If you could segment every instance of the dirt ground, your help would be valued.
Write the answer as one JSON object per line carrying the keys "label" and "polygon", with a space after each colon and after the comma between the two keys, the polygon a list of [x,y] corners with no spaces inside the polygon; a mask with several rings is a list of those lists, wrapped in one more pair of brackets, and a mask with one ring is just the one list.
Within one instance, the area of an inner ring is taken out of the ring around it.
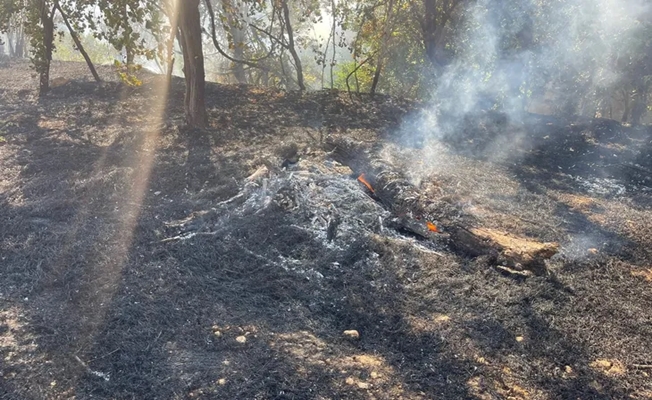
{"label": "dirt ground", "polygon": [[[37,78],[24,61],[0,65],[0,399],[652,399],[652,133],[646,128],[630,128],[608,120],[572,120],[532,115],[516,122],[485,112],[460,120],[454,135],[435,134],[408,123],[427,106],[386,96],[359,99],[331,91],[302,94],[242,86],[208,85],[210,128],[201,133],[182,128],[183,81],[174,80],[170,93],[164,93],[161,78],[144,74],[144,86],[132,89],[119,83],[110,67],[99,68],[105,82],[93,83],[83,64],[54,62],[52,78],[67,78],[42,100],[36,99]],[[447,247],[384,227],[388,213],[344,167],[332,161],[319,145],[327,135],[342,135],[375,144],[422,191],[451,205],[480,226],[560,244],[561,251],[547,263],[547,275],[524,277],[506,274],[483,258],[470,258]],[[294,142],[302,160],[282,169],[284,154]],[[342,220],[334,239],[327,232],[334,215]]]}

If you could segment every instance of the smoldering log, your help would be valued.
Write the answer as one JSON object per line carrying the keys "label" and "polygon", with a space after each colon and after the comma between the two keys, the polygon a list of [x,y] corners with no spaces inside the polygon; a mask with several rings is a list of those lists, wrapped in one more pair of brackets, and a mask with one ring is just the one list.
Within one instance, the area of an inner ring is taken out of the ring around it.
{"label": "smoldering log", "polygon": [[[474,226],[474,219],[466,215],[453,204],[444,200],[428,198],[391,164],[379,156],[380,148],[373,144],[355,142],[349,139],[340,137],[331,137],[324,144],[335,160],[350,167],[356,175],[364,174],[365,179],[374,189],[373,195],[394,215],[394,221],[400,228],[428,239],[446,238],[449,246],[459,253],[472,257],[487,256],[498,264],[503,264],[517,270],[527,270],[539,274],[545,273],[545,260],[557,253],[558,245],[554,243],[542,243],[507,233]],[[426,226],[426,220],[435,222],[438,232],[433,232]]]}

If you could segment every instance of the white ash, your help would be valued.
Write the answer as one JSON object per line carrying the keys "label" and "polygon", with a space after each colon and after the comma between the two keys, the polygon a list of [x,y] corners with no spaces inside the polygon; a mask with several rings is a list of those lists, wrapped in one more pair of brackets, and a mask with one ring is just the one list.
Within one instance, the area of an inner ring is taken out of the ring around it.
{"label": "white ash", "polygon": [[[174,240],[187,239],[198,234],[228,234],[231,219],[259,214],[273,206],[280,208],[280,212],[288,212],[293,226],[322,241],[330,248],[341,246],[350,238],[373,232],[378,233],[382,231],[382,224],[389,216],[389,212],[368,195],[365,188],[350,175],[350,169],[334,161],[326,159],[301,160],[292,170],[277,170],[259,169],[244,181],[238,194],[229,199],[216,204],[209,211],[197,212],[185,219],[169,223],[168,227],[176,228],[180,235],[165,240]],[[327,240],[327,230],[329,222],[337,217],[339,221],[335,238],[331,241]]]}

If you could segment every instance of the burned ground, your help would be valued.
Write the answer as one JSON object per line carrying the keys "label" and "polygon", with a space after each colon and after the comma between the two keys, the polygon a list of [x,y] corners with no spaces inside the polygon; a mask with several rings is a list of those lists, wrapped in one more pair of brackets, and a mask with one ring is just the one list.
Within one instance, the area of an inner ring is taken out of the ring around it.
{"label": "burned ground", "polygon": [[[169,102],[164,101],[159,78],[146,76],[143,88],[127,88],[116,82],[110,67],[100,70],[107,82],[93,84],[80,64],[54,64],[53,76],[71,79],[40,101],[35,98],[37,82],[25,62],[0,67],[0,397],[9,399],[166,398],[282,399],[369,398],[389,399],[490,398],[652,398],[652,291],[652,247],[651,134],[607,121],[579,121],[531,116],[525,121],[493,120],[484,114],[466,119],[455,136],[406,140],[404,121],[419,113],[422,105],[388,97],[356,99],[331,91],[301,94],[241,86],[208,85],[211,128],[201,133],[181,129],[182,82],[175,80]],[[330,134],[371,143],[424,194],[445,202],[476,225],[561,244],[561,252],[547,263],[547,276],[507,276],[484,258],[469,258],[444,244],[399,232],[383,223],[390,215],[351,174],[351,170],[333,161],[320,144]],[[296,142],[302,160],[284,170],[277,148]],[[327,225],[337,217],[340,221],[334,240],[327,240]],[[360,339],[344,338],[343,331],[355,329]]]}

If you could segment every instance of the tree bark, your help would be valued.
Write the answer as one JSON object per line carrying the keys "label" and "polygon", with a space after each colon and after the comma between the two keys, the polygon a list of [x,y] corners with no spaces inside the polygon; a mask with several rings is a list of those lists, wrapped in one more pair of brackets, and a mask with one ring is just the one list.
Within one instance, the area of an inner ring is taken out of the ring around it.
{"label": "tree bark", "polygon": [[98,74],[94,66],[92,61],[83,47],[77,35],[68,20],[67,16],[62,9],[58,1],[56,1],[55,6],[58,10],[62,17],[65,24],[68,29],[75,44],[78,49],[84,58],[96,82],[101,82],[101,79]]}
{"label": "tree bark", "polygon": [[181,34],[184,64],[183,68],[186,87],[184,103],[186,123],[191,127],[198,128],[206,127],[207,123],[207,117],[205,103],[205,78],[204,61],[202,48],[201,25],[199,10],[199,0],[184,0],[179,2],[179,26]]}
{"label": "tree bark", "polygon": [[9,56],[10,58],[14,58],[15,56],[15,48],[13,42],[13,33],[10,31],[8,31],[7,34],[7,41],[9,52]]}
{"label": "tree bark", "polygon": [[370,90],[370,94],[373,96],[376,92],[383,66],[385,56],[389,42],[391,31],[391,23],[392,15],[394,4],[394,0],[389,0],[387,7],[386,17],[381,40],[381,47],[379,51],[378,59],[371,86]]}
{"label": "tree bark", "polygon": [[647,93],[648,89],[643,82],[639,82],[631,109],[631,113],[630,124],[636,126],[641,124],[641,120],[647,111],[647,105],[648,97]]}
{"label": "tree bark", "polygon": [[383,60],[379,58],[374,74],[370,90],[370,93],[372,96],[375,95],[376,91],[383,65],[382,61]]}
{"label": "tree bark", "polygon": [[306,90],[305,86],[301,62],[295,47],[293,30],[291,25],[289,8],[287,0],[281,0],[285,25],[285,29],[288,35],[288,42],[287,47],[293,59],[295,65],[297,77],[297,83],[301,91]]}
{"label": "tree bark", "polygon": [[38,5],[39,5],[40,20],[43,31],[43,59],[38,61],[42,64],[38,66],[40,75],[39,84],[39,96],[45,95],[49,90],[49,80],[50,66],[52,58],[54,34],[54,24],[53,20],[55,12],[55,7],[50,12],[45,0],[41,0]]}
{"label": "tree bark", "polygon": [[335,0],[331,0],[332,15],[333,21],[331,29],[332,43],[332,56],[330,66],[330,88],[334,90],[334,68],[336,64],[336,39],[337,17],[337,10]]}
{"label": "tree bark", "polygon": [[[174,44],[175,38],[179,37],[178,20],[178,15],[173,15],[175,14],[174,9],[170,14],[171,25],[169,37],[166,46],[167,55],[166,60],[167,64],[166,81],[169,89],[172,77],[175,60],[174,53]],[[180,40],[178,44],[181,44]]]}
{"label": "tree bark", "polygon": [[25,43],[25,35],[23,27],[21,26],[18,31],[18,33],[16,37],[15,48],[15,57],[20,58],[25,58],[26,56]]}
{"label": "tree bark", "polygon": [[135,57],[132,40],[132,34],[133,30],[131,27],[129,19],[129,6],[125,1],[123,11],[123,37],[126,59],[126,64],[129,69],[134,63],[134,59]]}
{"label": "tree bark", "polygon": [[445,45],[444,38],[445,28],[447,24],[452,18],[456,8],[467,0],[423,0],[424,8],[424,14],[420,21],[422,36],[425,52],[427,57],[435,69],[440,69],[450,62],[444,51]]}
{"label": "tree bark", "polygon": [[[362,174],[371,187],[373,197],[382,203],[385,208],[392,213],[390,226],[412,233],[426,239],[435,240],[448,239],[448,244],[460,254],[473,257],[488,256],[495,261],[520,270],[527,270],[541,276],[546,273],[545,261],[558,252],[557,243],[541,243],[525,238],[473,226],[470,220],[466,221],[464,217],[460,218],[461,212],[457,206],[447,201],[429,198],[422,193],[370,146],[346,138],[330,137],[325,144],[325,149],[330,152],[335,160],[350,167],[356,175]],[[436,222],[435,233],[430,227],[428,223]]]}
{"label": "tree bark", "polygon": [[621,119],[621,123],[627,123],[628,121],[629,116],[630,112],[630,96],[628,92],[626,91],[622,91],[625,93],[624,96],[624,108],[623,113]]}
{"label": "tree bark", "polygon": [[437,40],[436,36],[437,26],[437,0],[424,0],[424,17],[422,23],[422,29],[423,39],[426,55],[431,62],[433,66],[440,66],[438,61],[436,44]]}
{"label": "tree bark", "polygon": [[[245,33],[243,29],[239,27],[237,18],[234,14],[235,7],[230,0],[222,0],[222,6],[223,10],[226,15],[226,22],[232,41],[231,45],[233,46],[233,58],[239,60],[243,60],[244,58]],[[244,64],[239,62],[232,62],[231,70],[238,83],[244,84],[247,83],[246,72],[245,74]]]}

